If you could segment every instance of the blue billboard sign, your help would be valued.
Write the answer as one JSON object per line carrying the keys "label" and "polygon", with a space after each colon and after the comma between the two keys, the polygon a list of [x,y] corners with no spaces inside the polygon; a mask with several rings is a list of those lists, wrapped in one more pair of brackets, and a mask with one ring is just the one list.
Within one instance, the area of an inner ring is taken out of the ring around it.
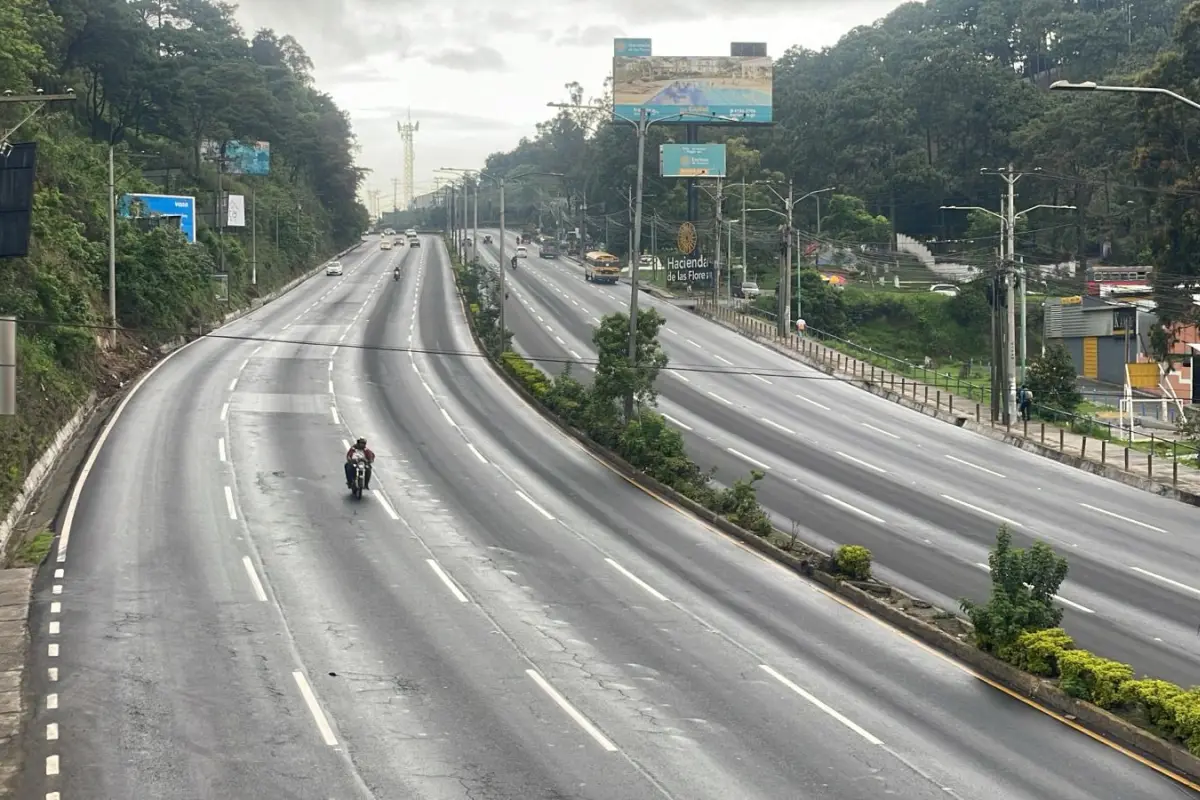
{"label": "blue billboard sign", "polygon": [[726,144],[662,144],[660,148],[661,177],[691,178],[700,177],[726,177]]}
{"label": "blue billboard sign", "polygon": [[118,211],[123,218],[138,219],[159,217],[178,218],[179,228],[191,244],[196,242],[196,206],[194,197],[156,194],[126,194],[121,197]]}
{"label": "blue billboard sign", "polygon": [[225,145],[224,154],[225,160],[224,173],[235,175],[266,176],[270,171],[270,146],[268,141],[246,141],[230,140]]}
{"label": "blue billboard sign", "polygon": [[652,40],[648,38],[618,38],[614,40],[614,56],[644,57],[648,57],[652,55]]}
{"label": "blue billboard sign", "polygon": [[649,117],[667,123],[763,124],[773,122],[773,61],[770,57],[750,56],[695,57],[615,55],[613,61],[613,113],[616,118],[631,121],[639,120],[641,109],[646,109]]}

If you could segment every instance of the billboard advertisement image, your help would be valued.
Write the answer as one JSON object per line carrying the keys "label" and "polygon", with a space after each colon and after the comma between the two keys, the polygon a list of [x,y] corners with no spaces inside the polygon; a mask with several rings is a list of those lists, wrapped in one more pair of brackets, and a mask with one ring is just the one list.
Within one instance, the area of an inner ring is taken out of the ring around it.
{"label": "billboard advertisement image", "polygon": [[230,194],[225,196],[225,227],[243,227],[246,225],[245,202],[245,195]]}
{"label": "billboard advertisement image", "polygon": [[635,121],[644,107],[651,119],[661,119],[665,123],[699,123],[712,116],[730,117],[746,124],[773,122],[773,60],[768,57],[737,57],[613,56],[613,112],[615,117]]}
{"label": "billboard advertisement image", "polygon": [[159,217],[178,219],[178,226],[189,242],[196,243],[196,210],[194,197],[156,194],[126,194],[121,197],[118,209],[120,215],[125,218],[140,219]]}
{"label": "billboard advertisement image", "polygon": [[661,177],[682,177],[686,178],[703,177],[726,177],[726,144],[662,144],[660,148]]}
{"label": "billboard advertisement image", "polygon": [[204,140],[201,145],[201,157],[207,161],[221,164],[221,170],[224,174],[233,175],[265,176],[270,173],[270,143],[265,141],[245,141],[231,140],[223,143],[212,140]]}

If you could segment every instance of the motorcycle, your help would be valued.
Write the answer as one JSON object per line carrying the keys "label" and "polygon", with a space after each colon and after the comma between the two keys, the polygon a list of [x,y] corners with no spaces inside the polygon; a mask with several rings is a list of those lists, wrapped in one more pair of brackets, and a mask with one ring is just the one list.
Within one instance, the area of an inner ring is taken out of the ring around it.
{"label": "motorcycle", "polygon": [[514,256],[511,260],[511,268],[514,272],[517,268],[518,260],[516,256]]}
{"label": "motorcycle", "polygon": [[352,496],[357,500],[361,500],[366,482],[367,470],[367,464],[365,459],[356,459],[354,462],[354,478],[351,486]]}
{"label": "motorcycle", "polygon": [[401,273],[398,267],[397,269],[395,269],[393,274],[394,280],[395,281],[399,281]]}

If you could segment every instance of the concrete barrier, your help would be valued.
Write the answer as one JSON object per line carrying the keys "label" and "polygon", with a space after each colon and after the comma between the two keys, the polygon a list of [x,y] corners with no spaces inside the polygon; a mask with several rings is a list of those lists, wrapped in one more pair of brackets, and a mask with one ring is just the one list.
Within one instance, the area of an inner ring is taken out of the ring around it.
{"label": "concrete barrier", "polygon": [[[962,633],[953,634],[905,610],[904,605],[938,611],[935,606],[883,583],[867,584],[846,581],[831,573],[832,556],[802,542],[801,555],[781,549],[764,538],[743,529],[682,494],[638,470],[615,453],[595,443],[586,434],[564,423],[487,353],[475,329],[455,275],[457,293],[473,340],[491,368],[537,413],[588,451],[592,456],[633,485],[683,509],[722,532],[817,583],[865,611],[963,663],[981,677],[1075,721],[1091,731],[1145,755],[1191,779],[1200,779],[1200,759],[1181,747],[1092,704],[1071,697],[1051,681],[1026,673],[975,647],[968,640],[971,623],[955,616]],[[875,592],[886,593],[893,603],[879,598]],[[791,536],[777,529],[778,535]]]}

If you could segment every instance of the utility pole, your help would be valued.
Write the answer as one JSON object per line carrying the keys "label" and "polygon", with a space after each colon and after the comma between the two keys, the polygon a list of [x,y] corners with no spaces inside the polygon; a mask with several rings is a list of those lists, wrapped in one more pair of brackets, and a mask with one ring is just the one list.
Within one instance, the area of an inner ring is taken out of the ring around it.
{"label": "utility pole", "polygon": [[787,337],[790,326],[790,284],[792,249],[792,227],[794,203],[794,191],[793,182],[789,179],[788,194],[785,202],[786,210],[782,241],[783,249],[783,255],[780,271],[779,285],[777,291],[777,332],[782,337]]}
{"label": "utility pole", "polygon": [[715,200],[715,251],[714,266],[713,301],[715,307],[718,303],[722,260],[721,233],[723,218],[723,184],[722,179],[718,177],[717,182],[717,192]]}
{"label": "utility pole", "polygon": [[506,337],[505,312],[507,293],[506,286],[505,235],[505,181],[503,176],[498,176],[499,187],[500,223],[499,261],[500,284],[499,311],[499,325],[500,329],[499,344],[499,354],[503,355]]}
{"label": "utility pole", "polygon": [[479,245],[478,228],[478,210],[479,192],[481,181],[479,178],[475,178],[473,182],[474,193],[473,200],[473,217],[472,262],[473,265],[478,262],[478,249]]}
{"label": "utility pole", "polygon": [[[645,144],[646,135],[649,124],[646,107],[642,105],[639,109],[639,118],[637,128],[637,177],[634,228],[634,248],[639,252],[643,210],[643,195]],[[630,298],[628,355],[631,368],[637,368],[637,359],[638,306],[639,276],[637,269],[631,269],[631,293]],[[625,421],[631,421],[633,413],[633,396],[631,392],[625,399]]]}
{"label": "utility pole", "polygon": [[115,226],[116,206],[114,156],[114,147],[111,141],[108,150],[109,214],[109,251],[108,256],[109,278],[109,315],[112,328],[110,335],[111,346],[115,349],[117,342],[116,264],[115,245]]}
{"label": "utility pole", "polygon": [[628,230],[627,242],[629,266],[631,273],[641,266],[637,263],[637,255],[633,250],[633,188],[627,186],[627,200],[629,229]]}
{"label": "utility pole", "polygon": [[748,269],[747,258],[747,235],[746,216],[747,202],[746,189],[747,183],[743,175],[742,186],[741,231],[741,250],[743,277],[743,282],[745,281]]}

